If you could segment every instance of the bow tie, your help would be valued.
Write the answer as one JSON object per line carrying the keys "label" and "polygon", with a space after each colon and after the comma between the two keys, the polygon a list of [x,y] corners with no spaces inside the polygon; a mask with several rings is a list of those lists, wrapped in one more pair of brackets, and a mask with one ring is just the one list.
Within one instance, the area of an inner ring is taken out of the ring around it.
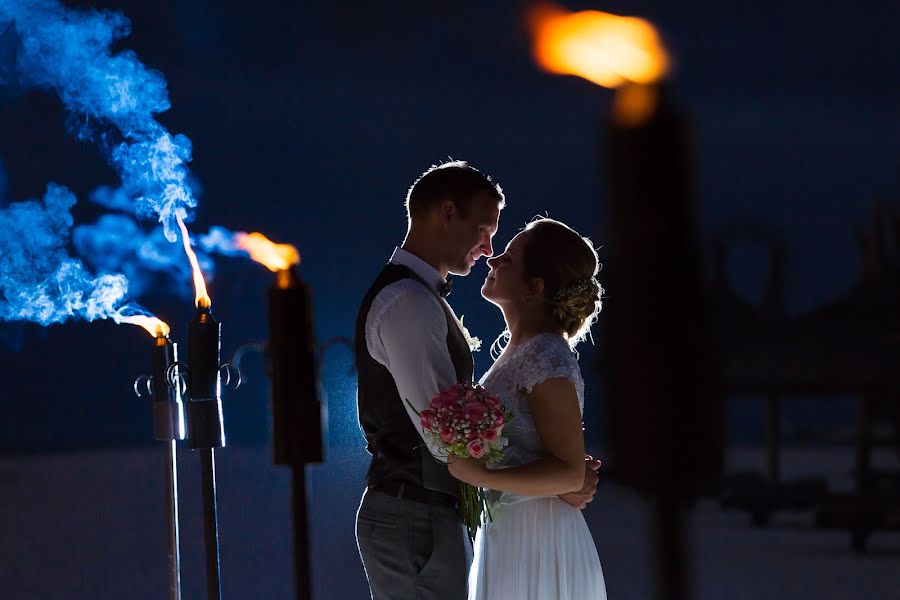
{"label": "bow tie", "polygon": [[448,274],[445,282],[441,283],[438,290],[440,295],[445,298],[449,295],[452,289],[453,285],[453,278]]}

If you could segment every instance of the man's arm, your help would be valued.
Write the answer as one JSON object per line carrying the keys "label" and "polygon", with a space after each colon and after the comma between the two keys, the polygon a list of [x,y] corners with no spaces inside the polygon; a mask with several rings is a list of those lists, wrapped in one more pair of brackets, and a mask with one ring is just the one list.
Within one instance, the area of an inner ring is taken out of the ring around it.
{"label": "man's arm", "polygon": [[372,337],[377,340],[377,352],[369,352],[389,370],[395,382],[407,413],[432,455],[445,463],[447,458],[440,453],[437,444],[428,436],[424,436],[419,417],[409,404],[418,412],[429,407],[431,398],[457,381],[455,371],[447,346],[447,323],[446,316],[436,297],[421,286],[405,284],[409,287],[391,301],[383,310]]}

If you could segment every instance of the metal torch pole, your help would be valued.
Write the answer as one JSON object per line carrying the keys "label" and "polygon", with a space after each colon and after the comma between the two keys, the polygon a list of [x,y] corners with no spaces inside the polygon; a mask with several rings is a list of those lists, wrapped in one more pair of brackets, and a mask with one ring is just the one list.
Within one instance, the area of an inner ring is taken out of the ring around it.
{"label": "metal torch pole", "polygon": [[176,440],[172,439],[166,444],[165,455],[167,466],[165,473],[165,482],[168,492],[166,505],[169,543],[168,563],[169,571],[169,600],[181,600],[180,567],[180,540],[178,506],[177,461],[177,453]]}
{"label": "metal torch pole", "polygon": [[201,469],[204,539],[206,562],[207,588],[207,596],[211,599],[221,599],[221,587],[219,545],[217,517],[217,508],[214,449],[209,448],[199,450],[200,454]]}
{"label": "metal torch pole", "polygon": [[225,440],[219,381],[220,324],[212,317],[209,308],[201,307],[189,325],[188,393],[189,399],[187,415],[189,431],[188,439],[190,448],[200,453],[207,584],[207,595],[209,599],[221,599],[221,590],[214,448],[225,447]]}
{"label": "metal torch pole", "polygon": [[181,600],[180,563],[180,544],[177,463],[177,440],[185,439],[184,412],[180,393],[176,385],[170,385],[168,378],[168,371],[171,364],[177,362],[177,346],[161,334],[156,339],[153,355],[153,383],[152,390],[155,439],[165,442],[164,458],[166,463],[164,474],[166,492],[166,506],[168,538],[169,599],[174,600]]}

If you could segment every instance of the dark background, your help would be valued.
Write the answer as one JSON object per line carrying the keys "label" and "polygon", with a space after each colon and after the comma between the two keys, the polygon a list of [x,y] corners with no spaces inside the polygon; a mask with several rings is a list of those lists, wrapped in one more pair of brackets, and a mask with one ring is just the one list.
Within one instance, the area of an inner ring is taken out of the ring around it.
{"label": "dark background", "polygon": [[[617,263],[604,247],[607,198],[603,131],[612,94],[579,79],[542,74],[533,64],[522,18],[524,2],[393,3],[172,0],[146,3],[134,0],[67,4],[123,10],[132,20],[134,34],[122,44],[167,77],[172,109],[159,118],[173,133],[185,133],[193,142],[192,172],[203,188],[193,232],[203,233],[212,225],[263,233],[298,246],[303,256],[302,275],[313,289],[318,337],[350,336],[359,298],[405,233],[403,200],[407,187],[426,167],[449,157],[467,160],[499,181],[508,195],[495,245],[501,248],[534,214],[550,213],[593,239],[605,264]],[[649,1],[567,2],[567,9],[595,8],[646,17],[659,27],[676,61],[673,89],[693,121],[699,226],[706,257],[714,239],[728,244],[730,277],[739,292],[753,302],[760,301],[771,244],[785,239],[788,252],[787,301],[792,315],[825,303],[854,284],[861,264],[853,228],[867,226],[876,199],[896,208],[900,151],[900,6],[891,1],[841,2],[676,3]],[[132,394],[131,380],[148,370],[151,340],[141,329],[101,322],[44,327],[18,324],[0,325],[0,452],[10,454],[152,443],[150,406]],[[0,112],[0,151],[9,202],[41,196],[48,180],[65,185],[77,192],[76,222],[91,223],[102,211],[85,200],[91,188],[117,182],[98,149],[67,136],[60,101],[47,92],[4,98]],[[245,261],[217,258],[217,276],[210,286],[215,315],[223,322],[223,357],[265,334],[265,291],[272,278],[266,269]],[[247,386],[225,393],[226,428],[232,444],[263,444],[269,437],[267,384],[257,357],[246,360]],[[324,389],[330,416],[330,451],[362,445],[355,423],[355,380],[347,374],[350,352],[338,347],[326,354]],[[468,279],[457,281],[451,301],[471,331],[486,343],[476,358],[477,375],[489,368],[488,344],[504,326],[499,312],[477,295],[486,269],[482,262]],[[807,428],[850,422],[853,404],[838,397],[827,401],[797,401],[785,407],[787,438],[801,441]],[[599,352],[586,343],[581,349],[589,390],[585,417],[590,448],[606,442],[602,384],[592,370]],[[172,339],[183,341],[192,301],[159,288],[141,302],[173,325]],[[758,403],[748,400],[729,403],[730,441],[755,441],[763,431]],[[609,289],[604,311],[615,311],[616,290]],[[602,347],[603,313],[595,336]]]}

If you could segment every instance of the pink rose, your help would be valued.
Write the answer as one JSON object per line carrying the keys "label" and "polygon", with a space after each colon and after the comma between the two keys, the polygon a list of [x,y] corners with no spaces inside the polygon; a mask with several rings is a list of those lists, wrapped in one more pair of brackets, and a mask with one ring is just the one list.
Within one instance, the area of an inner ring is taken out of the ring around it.
{"label": "pink rose", "polygon": [[442,403],[441,399],[441,395],[437,395],[431,400],[430,405],[432,409],[437,409],[441,407]]}
{"label": "pink rose", "polygon": [[484,402],[492,409],[499,410],[503,407],[499,399],[493,396],[486,395]]}
{"label": "pink rose", "polygon": [[494,424],[500,426],[498,425],[503,425],[505,422],[505,418],[504,414],[501,412],[496,414],[492,416],[494,416]]}
{"label": "pink rose", "polygon": [[470,441],[475,439],[478,438],[478,432],[473,428],[471,429],[470,429],[468,434],[466,434],[466,439]]}
{"label": "pink rose", "polygon": [[489,428],[484,430],[481,434],[482,439],[487,442],[491,442],[496,440],[499,436],[498,428]]}
{"label": "pink rose", "polygon": [[472,422],[479,423],[485,420],[488,415],[488,410],[484,404],[477,402],[470,402],[465,405],[463,409],[463,414],[468,421]]}
{"label": "pink rose", "polygon": [[477,399],[477,392],[473,389],[468,389],[465,394],[465,399],[467,402],[471,402]]}
{"label": "pink rose", "polygon": [[467,450],[469,454],[472,458],[478,459],[484,456],[485,452],[485,447],[482,441],[476,439],[471,441],[467,445]]}
{"label": "pink rose", "polygon": [[428,430],[432,429],[433,422],[435,415],[434,410],[427,409],[420,412],[420,421],[423,429]]}
{"label": "pink rose", "polygon": [[442,441],[449,444],[455,442],[455,433],[453,429],[448,426],[442,426],[440,432],[440,436]]}

